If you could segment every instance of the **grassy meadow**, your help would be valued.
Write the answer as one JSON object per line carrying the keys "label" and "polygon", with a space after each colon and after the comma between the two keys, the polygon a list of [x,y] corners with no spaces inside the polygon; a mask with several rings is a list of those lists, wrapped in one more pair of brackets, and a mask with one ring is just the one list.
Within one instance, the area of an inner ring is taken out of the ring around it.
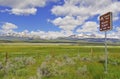
{"label": "grassy meadow", "polygon": [[120,79],[120,46],[108,46],[108,74],[104,73],[104,54],[105,56],[104,50],[104,46],[88,46],[68,45],[50,45],[28,44],[0,44],[0,79]]}

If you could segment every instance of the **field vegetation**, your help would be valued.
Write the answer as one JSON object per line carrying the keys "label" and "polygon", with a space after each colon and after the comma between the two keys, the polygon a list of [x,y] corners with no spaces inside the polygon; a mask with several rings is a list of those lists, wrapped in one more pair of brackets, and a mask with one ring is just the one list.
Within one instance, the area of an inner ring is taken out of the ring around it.
{"label": "field vegetation", "polygon": [[108,59],[108,73],[104,73],[104,64],[105,60],[104,46],[87,46],[67,45],[48,45],[28,44],[30,45],[24,44],[19,44],[21,45],[13,44],[15,45],[9,44],[1,44],[0,47],[0,79],[120,79],[120,46],[108,46],[108,54],[109,52]]}

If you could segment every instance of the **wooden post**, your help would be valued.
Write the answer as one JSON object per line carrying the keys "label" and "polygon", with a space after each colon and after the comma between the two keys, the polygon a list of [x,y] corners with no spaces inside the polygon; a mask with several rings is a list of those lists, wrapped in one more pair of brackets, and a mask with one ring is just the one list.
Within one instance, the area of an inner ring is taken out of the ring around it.
{"label": "wooden post", "polygon": [[8,71],[6,67],[6,66],[8,63],[8,53],[6,51],[5,56],[5,67],[4,72],[6,77],[8,75]]}
{"label": "wooden post", "polygon": [[93,58],[93,48],[91,48],[91,53],[90,51],[91,55],[91,58]]}
{"label": "wooden post", "polygon": [[5,63],[9,62],[8,61],[8,53],[6,51],[5,56]]}
{"label": "wooden post", "polygon": [[52,49],[51,54],[52,57],[54,58],[55,57],[54,50],[55,49]]}

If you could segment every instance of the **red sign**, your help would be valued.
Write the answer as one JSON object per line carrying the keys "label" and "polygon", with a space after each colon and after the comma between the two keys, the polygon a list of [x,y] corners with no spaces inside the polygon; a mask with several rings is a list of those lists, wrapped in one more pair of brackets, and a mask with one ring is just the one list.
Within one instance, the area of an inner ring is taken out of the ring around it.
{"label": "red sign", "polygon": [[112,12],[109,12],[105,14],[100,16],[100,31],[107,31],[112,29]]}

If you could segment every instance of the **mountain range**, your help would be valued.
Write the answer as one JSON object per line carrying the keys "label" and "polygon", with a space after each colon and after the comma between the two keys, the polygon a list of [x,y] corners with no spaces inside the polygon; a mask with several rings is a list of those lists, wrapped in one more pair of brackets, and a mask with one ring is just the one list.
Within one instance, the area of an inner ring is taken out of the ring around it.
{"label": "mountain range", "polygon": [[[0,35],[0,42],[25,42],[40,43],[49,43],[47,42],[56,43],[104,43],[104,39],[105,40],[103,37],[99,37],[93,34],[88,34],[90,35],[85,34],[73,35],[71,35],[67,37],[59,37],[54,39],[50,38],[52,39],[45,38],[47,39],[43,38],[45,39],[35,36],[30,37],[24,36],[23,36],[9,35],[11,34],[7,35],[4,34],[5,35],[1,34],[3,35]],[[120,39],[112,38],[107,38],[107,43],[114,44],[120,44]]]}

